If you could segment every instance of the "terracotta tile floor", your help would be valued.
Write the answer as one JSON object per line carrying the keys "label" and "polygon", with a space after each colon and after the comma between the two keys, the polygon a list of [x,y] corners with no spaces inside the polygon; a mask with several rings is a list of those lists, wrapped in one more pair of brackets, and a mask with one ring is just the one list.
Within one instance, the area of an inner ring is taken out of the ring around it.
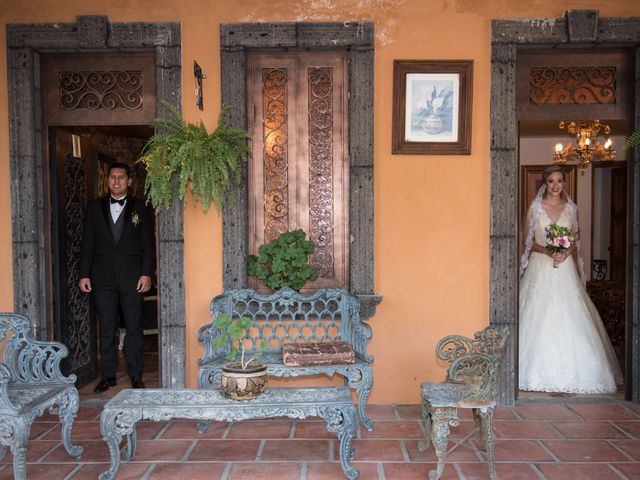
{"label": "terracotta tile floor", "polygon": [[[138,426],[138,449],[132,462],[122,465],[117,479],[141,479],[302,480],[343,478],[338,461],[337,442],[319,419],[296,420],[274,419],[215,424],[204,434],[198,435],[193,421],[141,422]],[[564,399],[563,403],[525,404],[510,408],[500,407],[495,416],[497,472],[501,480],[514,479],[640,479],[640,410],[631,404],[615,399],[585,404],[579,399]],[[422,428],[417,405],[371,405],[375,423],[373,432],[359,431],[354,444],[356,451],[353,465],[360,470],[362,479],[389,480],[426,479],[435,462],[433,449],[420,453],[416,446]],[[60,429],[55,417],[47,414],[39,419],[32,428],[27,465],[28,479],[94,479],[108,467],[108,451],[100,436],[99,420],[102,404],[118,389],[113,389],[98,400],[93,393],[82,393],[81,408],[73,430],[73,441],[85,445],[85,454],[77,460],[67,456],[60,442]],[[489,478],[482,454],[476,451],[472,440],[467,439],[450,453],[443,478],[468,480]],[[452,432],[450,446],[471,430],[472,421],[464,419]],[[10,452],[0,463],[0,480],[13,478]]]}
{"label": "terracotta tile floor", "polygon": [[[296,420],[274,419],[228,423],[213,423],[207,432],[198,435],[195,421],[141,422],[137,425],[138,449],[132,462],[122,464],[117,479],[222,480],[331,480],[344,478],[339,464],[336,437],[326,431],[325,422],[319,419]],[[494,416],[496,468],[500,479],[573,480],[640,479],[640,407],[621,400],[620,396],[607,398],[569,397],[553,397],[526,393],[514,408],[499,407]],[[46,414],[33,424],[29,446],[27,470],[29,479],[66,480],[96,479],[100,473],[108,468],[109,456],[107,448],[100,436],[99,419],[103,404],[119,390],[131,387],[126,373],[118,373],[118,386],[102,394],[93,394],[94,382],[81,390],[81,407],[73,429],[73,443],[85,445],[85,452],[79,460],[68,456],[60,442],[60,428],[56,417]],[[421,453],[416,446],[422,434],[419,405],[370,405],[368,411],[374,422],[373,432],[359,430],[354,445],[356,451],[353,464],[360,472],[362,480],[425,480],[436,461],[433,448]],[[472,438],[464,439],[473,429],[472,416],[465,410],[461,415],[460,426],[452,428],[449,445],[465,440],[449,454],[443,479],[467,480],[488,479],[488,471],[482,455],[475,449]],[[145,357],[148,367],[144,379],[147,387],[158,387],[158,373],[151,371],[157,363],[157,353],[147,351]],[[0,480],[12,479],[12,456],[9,452],[0,462]]]}

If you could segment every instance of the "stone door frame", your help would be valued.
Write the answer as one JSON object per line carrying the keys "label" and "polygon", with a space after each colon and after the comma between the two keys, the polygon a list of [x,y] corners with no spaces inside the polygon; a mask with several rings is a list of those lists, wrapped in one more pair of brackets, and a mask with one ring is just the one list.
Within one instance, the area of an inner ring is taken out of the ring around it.
{"label": "stone door frame", "polygon": [[[568,10],[562,18],[507,20],[493,20],[492,26],[491,127],[490,133],[491,157],[490,272],[490,324],[509,326],[511,331],[500,379],[500,404],[513,405],[517,396],[518,276],[519,259],[517,242],[519,173],[518,156],[518,133],[516,109],[516,60],[519,51],[528,48],[591,48],[622,48],[635,50],[635,126],[640,125],[640,17],[600,18],[597,10]],[[625,397],[640,404],[640,259],[640,149],[636,148],[629,163],[629,241],[627,261],[631,266],[627,275],[627,377]]]}
{"label": "stone door frame", "polygon": [[[348,193],[350,246],[349,263],[349,290],[361,300],[361,319],[371,318],[382,297],[374,293],[374,236],[373,219],[374,211],[373,182],[373,129],[374,29],[372,22],[341,22],[333,23],[283,22],[279,23],[250,23],[222,24],[220,28],[221,76],[222,103],[230,107],[228,121],[234,127],[247,129],[247,50],[277,49],[342,50],[347,51],[348,91],[357,93],[349,96],[348,105],[349,180],[350,188]],[[223,285],[225,289],[248,287],[246,268],[248,249],[248,190],[247,169],[245,164],[242,173],[243,177],[235,203],[223,205]]]}
{"label": "stone door frame", "polygon": [[[75,23],[37,24],[7,24],[8,92],[13,264],[14,310],[30,318],[38,338],[47,338],[53,333],[47,331],[48,319],[51,314],[43,286],[52,281],[45,259],[48,199],[44,198],[47,159],[43,157],[43,145],[40,64],[40,54],[71,53],[121,52],[147,50],[156,53],[156,109],[163,99],[181,109],[181,28],[179,23],[111,23],[106,16],[78,16]],[[175,200],[168,210],[159,211],[157,224],[159,300],[158,315],[161,358],[160,375],[162,387],[185,387],[185,340],[183,207],[181,201]],[[162,109],[158,109],[157,116],[167,115]]]}

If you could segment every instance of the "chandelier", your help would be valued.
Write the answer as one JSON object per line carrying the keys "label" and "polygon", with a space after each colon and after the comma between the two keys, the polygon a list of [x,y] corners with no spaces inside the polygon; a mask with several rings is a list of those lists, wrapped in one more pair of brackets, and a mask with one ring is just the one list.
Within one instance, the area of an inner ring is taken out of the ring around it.
{"label": "chandelier", "polygon": [[[615,156],[615,152],[612,147],[612,142],[610,138],[607,138],[604,145],[599,143],[597,138],[601,128],[607,136],[610,132],[610,127],[605,124],[601,124],[599,120],[585,122],[575,121],[568,122],[567,129],[568,133],[576,136],[577,148],[570,143],[565,147],[560,143],[555,144],[555,152],[553,156],[552,164],[562,165],[571,160],[576,160],[582,174],[592,161],[597,160],[605,160],[609,161],[613,160]],[[560,130],[565,128],[565,122],[561,121],[559,125]]]}

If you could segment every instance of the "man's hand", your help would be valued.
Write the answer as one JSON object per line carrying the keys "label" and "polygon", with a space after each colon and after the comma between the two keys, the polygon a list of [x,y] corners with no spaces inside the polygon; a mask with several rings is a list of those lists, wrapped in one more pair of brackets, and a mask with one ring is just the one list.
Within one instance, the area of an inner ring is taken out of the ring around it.
{"label": "man's hand", "polygon": [[143,275],[139,279],[137,283],[137,291],[140,293],[144,293],[150,290],[152,283],[151,278],[152,277]]}
{"label": "man's hand", "polygon": [[84,293],[89,293],[92,291],[91,282],[90,278],[81,278],[79,281],[79,286],[80,290]]}

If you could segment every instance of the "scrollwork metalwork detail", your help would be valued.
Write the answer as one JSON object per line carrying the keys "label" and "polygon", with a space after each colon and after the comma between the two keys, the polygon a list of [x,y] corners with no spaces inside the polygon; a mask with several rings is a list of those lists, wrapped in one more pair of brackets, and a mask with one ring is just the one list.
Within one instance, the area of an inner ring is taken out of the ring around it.
{"label": "scrollwork metalwork detail", "polygon": [[616,67],[537,67],[530,70],[530,100],[533,105],[602,104],[616,104]]}
{"label": "scrollwork metalwork detail", "polygon": [[71,354],[70,358],[72,371],[76,371],[91,362],[91,345],[90,330],[89,297],[81,292],[77,287],[79,279],[79,267],[83,228],[86,205],[86,185],[84,167],[84,161],[71,155],[67,155],[65,159],[64,202],[64,235],[66,275],[66,290],[68,297],[66,308],[68,313],[67,333],[65,333],[65,339]]}
{"label": "scrollwork metalwork detail", "polygon": [[75,71],[71,72],[59,72],[59,89],[60,107],[64,110],[78,110],[82,109],[91,110],[136,110],[142,108],[143,103],[142,90],[143,77],[141,71]]}
{"label": "scrollwork metalwork detail", "polygon": [[264,172],[263,176],[264,188],[264,203],[265,215],[264,242],[267,243],[289,229],[288,215],[289,211],[288,186],[288,128],[287,124],[288,114],[288,108],[287,87],[288,81],[286,68],[263,68],[263,114]]}
{"label": "scrollwork metalwork detail", "polygon": [[309,90],[308,103],[309,159],[309,191],[310,199],[309,203],[310,239],[316,248],[310,257],[310,263],[317,268],[319,278],[331,278],[335,275],[334,264],[333,239],[334,235],[333,166],[333,104],[332,100],[333,88],[333,69],[328,67],[316,67],[308,69],[308,86]]}

